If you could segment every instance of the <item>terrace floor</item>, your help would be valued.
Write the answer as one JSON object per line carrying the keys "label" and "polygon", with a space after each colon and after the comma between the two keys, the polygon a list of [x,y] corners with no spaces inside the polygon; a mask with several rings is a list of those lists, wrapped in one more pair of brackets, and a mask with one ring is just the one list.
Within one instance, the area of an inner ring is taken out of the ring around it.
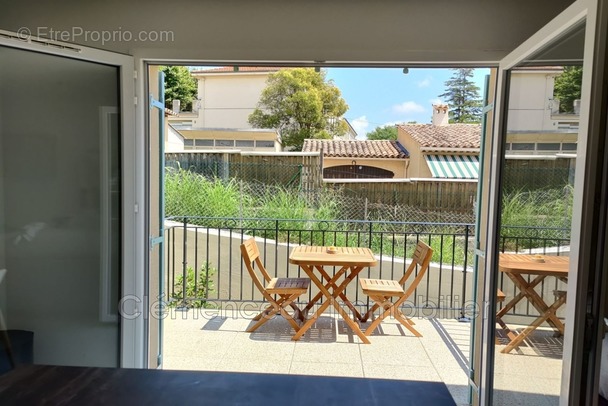
{"label": "terrace floor", "polygon": [[[298,342],[291,341],[292,332],[288,323],[280,317],[274,318],[252,334],[244,332],[251,323],[250,317],[237,317],[232,311],[219,315],[217,310],[193,310],[183,311],[173,309],[164,320],[163,368],[169,370],[224,371],[396,379],[414,381],[444,381],[458,406],[468,404],[468,368],[470,324],[451,319],[415,319],[416,327],[424,337],[416,338],[395,320],[386,320],[370,338],[371,345],[362,344],[357,336],[353,334],[340,317],[334,314],[324,314]],[[550,332],[538,330],[536,335],[519,350],[510,354],[500,354],[500,338],[497,350],[495,382],[495,404],[520,404],[551,405],[558,404],[561,369],[561,339],[554,338]]]}

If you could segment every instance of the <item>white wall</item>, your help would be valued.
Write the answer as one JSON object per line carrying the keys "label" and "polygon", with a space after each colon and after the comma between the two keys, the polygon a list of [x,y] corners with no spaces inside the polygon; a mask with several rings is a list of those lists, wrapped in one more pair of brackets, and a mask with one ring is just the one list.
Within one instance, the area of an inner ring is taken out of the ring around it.
{"label": "white wall", "polygon": [[167,126],[167,133],[165,145],[165,152],[179,152],[184,151],[184,146],[183,137],[176,131],[170,126]]}
{"label": "white wall", "polygon": [[262,91],[266,86],[267,74],[250,74],[241,72],[233,74],[209,75],[202,77],[194,74],[198,79],[198,96],[202,101],[198,119],[193,127],[200,128],[253,128],[248,122],[248,116],[253,112],[257,105]]}
{"label": "white wall", "polygon": [[[109,366],[118,366],[119,324],[100,322],[100,106],[118,107],[117,69],[104,65],[89,63],[7,48],[0,48],[0,61],[3,71],[0,93],[1,114],[0,129],[2,173],[4,177],[3,189],[5,254],[8,273],[8,310],[9,328],[34,331],[34,362],[45,364]],[[118,297],[118,269],[114,268],[111,290],[114,298]]]}
{"label": "white wall", "polygon": [[514,71],[511,78],[511,83],[509,97],[508,131],[555,131],[557,128],[557,121],[551,119],[551,101],[553,97],[554,84],[555,78],[560,73],[552,73],[532,71],[528,72]]}

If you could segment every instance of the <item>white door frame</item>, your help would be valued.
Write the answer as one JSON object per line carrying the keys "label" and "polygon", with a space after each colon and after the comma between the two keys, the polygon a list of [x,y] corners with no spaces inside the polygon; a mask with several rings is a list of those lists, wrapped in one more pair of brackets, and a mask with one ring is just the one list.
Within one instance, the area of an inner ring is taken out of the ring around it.
{"label": "white door frame", "polygon": [[[597,0],[578,0],[504,58],[499,64],[497,85],[496,108],[497,120],[495,120],[493,133],[496,138],[492,146],[490,180],[488,226],[485,269],[487,270],[484,289],[484,315],[482,329],[482,349],[480,397],[480,405],[490,404],[492,400],[492,385],[494,370],[494,357],[495,305],[497,253],[494,248],[500,231],[496,228],[500,198],[500,165],[503,153],[503,140],[506,124],[505,88],[507,83],[506,72],[550,43],[576,24],[586,20],[584,59],[584,70],[582,88],[582,93],[587,96],[591,94],[591,71],[596,20]],[[573,388],[580,384],[580,376],[571,376],[573,361],[581,358],[582,354],[572,350],[579,347],[575,341],[582,338],[575,330],[577,323],[568,321],[565,330],[560,404],[567,405]],[[578,258],[583,199],[584,176],[576,176],[571,234],[571,243],[570,258]],[[586,161],[586,150],[590,103],[590,97],[584,97],[581,101],[580,123],[586,123],[579,127],[576,173],[583,175]],[[577,269],[577,261],[570,261],[568,292],[568,304],[581,303],[582,298],[577,293],[578,289],[577,282],[584,270]],[[575,307],[567,305],[566,320],[575,320]]]}
{"label": "white door frame", "polygon": [[120,330],[120,367],[140,368],[144,366],[144,353],[142,347],[144,333],[143,312],[143,284],[144,223],[143,210],[141,210],[144,194],[143,184],[137,180],[143,178],[143,141],[136,130],[135,121],[135,95],[134,60],[131,56],[65,43],[27,36],[17,33],[0,30],[0,46],[22,49],[29,51],[119,67],[121,115],[121,128],[122,224],[122,260],[121,300],[119,308],[126,317],[121,317]]}

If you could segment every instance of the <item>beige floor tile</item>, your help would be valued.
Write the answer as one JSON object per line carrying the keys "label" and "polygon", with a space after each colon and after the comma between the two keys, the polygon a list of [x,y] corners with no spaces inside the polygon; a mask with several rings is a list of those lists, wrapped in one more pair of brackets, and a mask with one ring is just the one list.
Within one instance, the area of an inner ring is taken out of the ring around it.
{"label": "beige floor tile", "polygon": [[441,381],[440,377],[432,366],[416,366],[416,367],[400,365],[363,364],[364,373],[366,378],[391,379],[398,379],[420,381],[428,381],[437,382]]}
{"label": "beige floor tile", "polygon": [[225,359],[217,365],[216,370],[219,371],[233,372],[256,373],[288,374],[290,369],[291,361],[286,360],[261,363],[255,360]]}
{"label": "beige floor tile", "polygon": [[228,350],[223,353],[222,361],[232,359],[240,359],[246,361],[250,361],[267,362],[271,363],[277,361],[291,361],[294,352],[295,342],[289,342],[256,341],[251,339],[248,334],[240,334],[232,342]]}
{"label": "beige floor tile", "polygon": [[510,375],[498,373],[494,375],[494,389],[502,391],[512,392],[518,395],[521,394],[539,394],[546,395],[549,397],[558,397],[561,389],[561,380],[557,379],[551,379],[521,375]]}
{"label": "beige floor tile", "polygon": [[418,338],[400,337],[383,340],[373,340],[371,345],[364,345],[360,346],[362,360],[364,365],[368,364],[399,365],[431,367],[432,365],[424,348]]}
{"label": "beige floor tile", "polygon": [[359,347],[366,344],[334,343],[315,343],[297,342],[293,354],[293,362],[300,362],[325,363],[331,363],[335,362],[351,364],[361,364],[361,356]]}
{"label": "beige floor tile", "polygon": [[460,367],[447,367],[439,365],[435,365],[434,367],[436,370],[442,381],[446,383],[446,385],[458,385],[467,386],[469,381],[467,372]]}
{"label": "beige floor tile", "polygon": [[293,361],[291,365],[290,371],[289,373],[293,375],[308,375],[327,376],[350,377],[364,377],[362,366],[361,364],[347,363],[330,363],[308,362]]}
{"label": "beige floor tile", "polygon": [[538,356],[529,356],[517,354],[502,354],[497,351],[495,359],[495,372],[499,374],[508,375],[520,375],[530,377],[535,377],[561,380],[562,359],[557,359]]}
{"label": "beige floor tile", "polygon": [[163,369],[170,370],[181,370],[204,371],[212,371],[216,370],[219,359],[210,359],[194,357],[181,357],[163,356]]}
{"label": "beige floor tile", "polygon": [[[294,333],[289,324],[281,316],[271,320],[254,333],[244,332],[252,321],[227,312],[221,313],[222,317],[217,317],[218,311],[199,313],[192,310],[186,312],[173,311],[164,321],[164,369],[233,371],[259,373],[303,374],[333,376],[363,376],[372,378],[444,381],[457,404],[466,404],[468,377],[461,364],[468,364],[470,324],[451,319],[414,319],[417,329],[424,335],[417,339],[394,319],[382,323],[381,328],[370,337],[371,345],[363,344],[338,315],[323,314],[298,343],[290,340]],[[541,335],[530,347],[524,347],[521,354],[496,354],[496,372],[497,404],[537,404],[542,406],[556,404],[560,388],[561,360],[555,349],[561,343],[547,333],[546,337]]]}

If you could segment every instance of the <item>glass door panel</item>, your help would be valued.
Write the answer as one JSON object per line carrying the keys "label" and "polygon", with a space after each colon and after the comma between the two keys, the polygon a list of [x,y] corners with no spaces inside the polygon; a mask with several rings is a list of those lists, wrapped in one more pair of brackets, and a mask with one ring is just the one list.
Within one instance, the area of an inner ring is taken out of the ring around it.
{"label": "glass door panel", "polygon": [[567,301],[567,289],[573,204],[575,191],[574,186],[581,98],[582,64],[585,24],[581,23],[565,32],[561,37],[506,72],[507,85],[506,92],[507,107],[501,157],[502,165],[500,188],[500,225],[498,229],[498,269],[495,277],[497,281],[496,330],[494,365],[494,404],[558,404],[561,388],[564,325],[567,306],[574,306],[575,302]]}
{"label": "glass door panel", "polygon": [[119,365],[119,324],[117,304],[120,293],[121,233],[122,226],[120,160],[121,153],[119,71],[118,67],[8,47],[0,47],[0,269],[8,270],[0,284],[0,307],[9,330],[28,332],[33,339],[33,362],[43,364],[115,367]]}

